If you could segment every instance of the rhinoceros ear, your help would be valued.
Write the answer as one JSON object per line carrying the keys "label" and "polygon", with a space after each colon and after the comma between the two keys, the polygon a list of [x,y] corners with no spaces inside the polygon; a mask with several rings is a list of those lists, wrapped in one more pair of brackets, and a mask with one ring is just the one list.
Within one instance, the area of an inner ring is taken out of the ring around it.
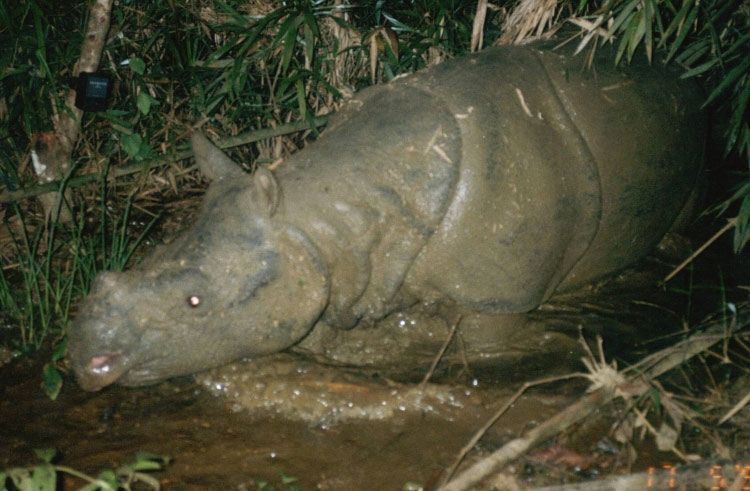
{"label": "rhinoceros ear", "polygon": [[253,179],[255,190],[255,198],[261,210],[266,211],[269,217],[274,214],[279,204],[281,191],[278,183],[271,171],[263,167],[258,167],[253,174]]}
{"label": "rhinoceros ear", "polygon": [[214,181],[221,179],[235,179],[246,175],[241,168],[199,131],[196,131],[192,133],[191,142],[196,161],[202,173],[210,179]]}

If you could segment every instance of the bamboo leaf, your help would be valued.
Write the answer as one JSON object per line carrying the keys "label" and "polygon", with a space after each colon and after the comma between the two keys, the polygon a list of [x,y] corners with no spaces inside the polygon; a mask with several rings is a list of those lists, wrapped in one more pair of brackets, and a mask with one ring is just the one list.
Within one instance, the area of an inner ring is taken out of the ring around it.
{"label": "bamboo leaf", "polygon": [[691,29],[691,27],[699,12],[699,5],[696,3],[694,7],[687,16],[685,23],[681,25],[680,30],[675,40],[672,44],[669,52],[667,56],[667,60],[671,60],[684,41]]}
{"label": "bamboo leaf", "polygon": [[665,46],[668,39],[675,32],[676,32],[680,25],[682,25],[690,11],[690,8],[697,2],[694,0],[683,0],[683,5],[677,13],[670,24],[664,32],[663,32],[661,41],[659,44],[659,48],[663,48]]}
{"label": "bamboo leaf", "polygon": [[311,29],[312,33],[316,38],[320,36],[320,32],[319,28],[318,23],[313,13],[308,10],[304,11],[305,25]]}
{"label": "bamboo leaf", "polygon": [[746,57],[743,62],[733,68],[721,81],[716,88],[712,91],[703,107],[705,107],[715,100],[720,95],[729,88],[741,77],[746,74],[750,68],[750,57]]}
{"label": "bamboo leaf", "polygon": [[636,21],[636,14],[632,14],[628,20],[626,26],[626,30],[624,34],[621,38],[616,55],[615,62],[617,65],[621,60],[622,56],[627,48],[629,42],[638,26],[638,24]]}
{"label": "bamboo leaf", "polygon": [[299,111],[302,119],[306,119],[307,115],[307,110],[306,95],[303,83],[301,79],[298,79],[295,84],[298,106]]}
{"label": "bamboo leaf", "polygon": [[303,31],[305,39],[305,47],[304,45],[305,53],[306,69],[311,69],[313,65],[315,41],[320,35],[320,33],[317,21],[315,17],[308,7],[306,8],[304,14],[304,27]]}
{"label": "bamboo leaf", "polygon": [[283,39],[284,47],[282,56],[281,67],[283,73],[287,72],[293,54],[297,36],[297,30],[304,19],[303,15],[299,15],[288,25]]}
{"label": "bamboo leaf", "polygon": [[718,57],[710,60],[687,71],[681,75],[681,78],[685,79],[693,77],[700,75],[704,73],[715,66],[719,61]]}
{"label": "bamboo leaf", "polygon": [[305,24],[303,29],[305,41],[304,45],[305,55],[305,68],[309,70],[312,66],[314,53],[315,39],[313,32],[309,25]]}
{"label": "bamboo leaf", "polygon": [[634,21],[637,27],[631,34],[630,38],[628,41],[628,61],[630,62],[638,46],[644,38],[646,30],[646,17],[643,8],[636,12],[637,23],[635,18]]}
{"label": "bamboo leaf", "polygon": [[653,51],[653,25],[658,17],[656,7],[653,0],[644,0],[644,7],[643,11],[645,27],[644,44],[648,60],[651,64]]}
{"label": "bamboo leaf", "polygon": [[237,46],[237,43],[229,42],[219,48],[208,56],[206,60],[203,64],[204,66],[210,62],[216,61],[222,59],[226,54]]}
{"label": "bamboo leaf", "polygon": [[688,46],[681,54],[676,57],[676,61],[687,66],[692,66],[697,61],[710,51],[711,47],[710,41],[704,39],[695,42]]}
{"label": "bamboo leaf", "polygon": [[[718,1],[713,4],[721,6],[717,10],[710,12],[711,16],[705,25],[713,25],[727,13],[727,11],[733,8],[737,8],[739,2],[729,1]],[[696,4],[699,3],[700,0],[696,0]]]}
{"label": "bamboo leaf", "polygon": [[725,153],[729,153],[741,137],[743,131],[747,131],[747,124],[745,119],[745,115],[750,101],[750,85],[746,81],[742,85],[740,94],[733,108],[729,123],[729,128],[727,131],[727,139],[725,143]]}
{"label": "bamboo leaf", "polygon": [[615,34],[622,24],[628,25],[631,21],[630,17],[633,11],[637,6],[640,0],[631,0],[623,9],[614,21],[612,25],[609,30],[611,34]]}
{"label": "bamboo leaf", "polygon": [[300,18],[299,16],[294,17],[285,12],[279,17],[286,17],[279,27],[273,41],[273,46],[277,46],[283,42],[292,26],[295,22],[299,22]]}
{"label": "bamboo leaf", "polygon": [[43,13],[36,4],[36,2],[30,2],[31,8],[33,12],[34,30],[36,38],[37,49],[44,49],[46,45],[46,37],[42,23]]}
{"label": "bamboo leaf", "polygon": [[725,59],[732,55],[737,51],[743,50],[746,56],[748,47],[747,45],[750,40],[750,32],[748,32],[733,43],[729,48],[724,51],[723,56]]}
{"label": "bamboo leaf", "polygon": [[43,78],[49,79],[49,80],[53,79],[53,75],[47,63],[45,54],[43,48],[38,48],[40,49],[35,50],[35,56],[39,64],[40,71],[43,75]]}
{"label": "bamboo leaf", "polygon": [[731,197],[722,202],[715,206],[712,210],[718,214],[722,214],[726,212],[733,203],[740,199],[744,199],[745,196],[750,196],[750,179],[746,179],[733,194]]}
{"label": "bamboo leaf", "polygon": [[744,196],[737,217],[737,222],[735,228],[734,239],[733,244],[735,253],[739,253],[747,243],[750,238],[750,192]]}
{"label": "bamboo leaf", "polygon": [[391,16],[385,13],[383,13],[384,18],[392,25],[395,31],[405,32],[412,33],[416,33],[417,31],[409,26],[403,23]]}
{"label": "bamboo leaf", "polygon": [[342,96],[341,92],[335,87],[328,82],[328,81],[324,79],[319,79],[321,80],[315,80],[324,87],[327,92],[331,93],[335,99],[340,99]]}

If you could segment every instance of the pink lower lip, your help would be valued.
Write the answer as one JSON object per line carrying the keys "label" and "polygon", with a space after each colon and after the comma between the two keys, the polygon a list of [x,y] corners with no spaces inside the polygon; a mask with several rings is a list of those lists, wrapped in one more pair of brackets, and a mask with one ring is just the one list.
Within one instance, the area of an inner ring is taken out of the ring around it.
{"label": "pink lower lip", "polygon": [[99,375],[104,375],[109,373],[113,368],[111,364],[112,358],[113,360],[113,355],[101,355],[99,356],[92,357],[89,363],[89,370],[93,373]]}
{"label": "pink lower lip", "polygon": [[79,385],[85,390],[94,391],[99,390],[104,387],[111,384],[121,377],[126,370],[126,364],[120,353],[106,353],[104,354],[92,356],[83,370],[77,371],[77,377]]}

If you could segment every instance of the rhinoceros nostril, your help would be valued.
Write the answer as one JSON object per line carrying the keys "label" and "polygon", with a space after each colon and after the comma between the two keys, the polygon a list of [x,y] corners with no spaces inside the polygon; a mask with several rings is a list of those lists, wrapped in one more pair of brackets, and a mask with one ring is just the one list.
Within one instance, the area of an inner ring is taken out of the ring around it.
{"label": "rhinoceros nostril", "polygon": [[113,369],[119,357],[119,354],[108,354],[91,357],[88,366],[89,372],[99,375],[105,375],[110,373]]}

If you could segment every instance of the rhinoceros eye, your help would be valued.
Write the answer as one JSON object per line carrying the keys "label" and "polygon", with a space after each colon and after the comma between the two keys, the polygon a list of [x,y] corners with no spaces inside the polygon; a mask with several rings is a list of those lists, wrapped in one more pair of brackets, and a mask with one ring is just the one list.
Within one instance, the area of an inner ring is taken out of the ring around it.
{"label": "rhinoceros eye", "polygon": [[192,308],[197,308],[201,303],[201,299],[199,296],[195,295],[190,295],[187,299],[187,301],[188,305]]}

